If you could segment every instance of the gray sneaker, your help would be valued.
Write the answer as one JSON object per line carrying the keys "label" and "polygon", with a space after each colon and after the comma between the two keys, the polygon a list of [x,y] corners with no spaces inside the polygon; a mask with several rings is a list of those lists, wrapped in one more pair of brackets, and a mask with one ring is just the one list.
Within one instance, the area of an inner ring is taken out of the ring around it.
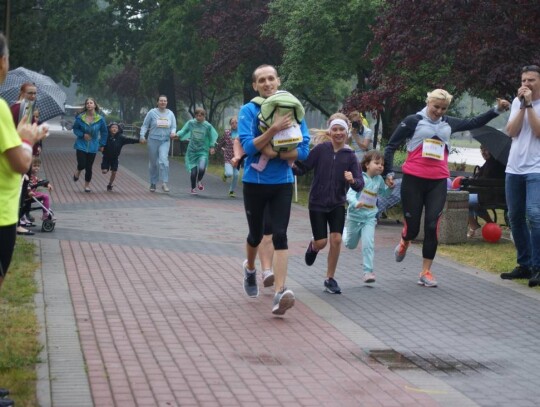
{"label": "gray sneaker", "polygon": [[402,239],[401,239],[399,244],[394,248],[395,260],[397,262],[402,262],[406,255],[407,250],[410,244],[410,242],[406,242]]}
{"label": "gray sneaker", "polygon": [[271,269],[269,269],[263,271],[261,277],[262,282],[264,287],[269,287],[273,285],[274,284],[274,280],[275,278],[273,273]]}
{"label": "gray sneaker", "polygon": [[243,263],[243,269],[244,275],[243,284],[245,293],[250,297],[254,298],[259,295],[259,289],[257,283],[256,274],[256,270],[250,273],[247,268],[247,259]]}
{"label": "gray sneaker", "polygon": [[283,288],[282,290],[276,293],[274,297],[273,304],[272,313],[275,315],[283,315],[289,309],[294,306],[295,301],[295,297],[293,292],[289,289]]}

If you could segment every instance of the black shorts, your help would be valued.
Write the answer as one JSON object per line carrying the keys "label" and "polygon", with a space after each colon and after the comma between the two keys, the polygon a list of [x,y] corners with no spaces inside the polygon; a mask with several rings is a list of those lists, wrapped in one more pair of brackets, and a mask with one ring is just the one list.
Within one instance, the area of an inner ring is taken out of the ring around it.
{"label": "black shorts", "polygon": [[117,171],[118,169],[119,161],[118,157],[111,157],[104,155],[103,156],[102,162],[101,164],[101,168],[102,170],[106,170]]}
{"label": "black shorts", "polygon": [[328,228],[331,233],[338,233],[342,234],[344,229],[346,213],[344,205],[341,205],[329,212],[309,211],[310,220],[313,237],[315,241],[328,238]]}

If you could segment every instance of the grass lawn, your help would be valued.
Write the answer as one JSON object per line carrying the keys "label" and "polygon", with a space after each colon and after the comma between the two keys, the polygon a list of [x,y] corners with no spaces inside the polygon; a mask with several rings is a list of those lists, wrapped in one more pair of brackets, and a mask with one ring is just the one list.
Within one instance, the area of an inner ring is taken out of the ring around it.
{"label": "grass lawn", "polygon": [[0,386],[9,389],[11,393],[10,398],[16,401],[16,406],[37,406],[36,393],[36,365],[39,361],[39,354],[41,347],[38,338],[39,325],[35,314],[34,297],[37,287],[33,277],[38,265],[34,260],[34,244],[18,237],[12,262],[0,293]]}

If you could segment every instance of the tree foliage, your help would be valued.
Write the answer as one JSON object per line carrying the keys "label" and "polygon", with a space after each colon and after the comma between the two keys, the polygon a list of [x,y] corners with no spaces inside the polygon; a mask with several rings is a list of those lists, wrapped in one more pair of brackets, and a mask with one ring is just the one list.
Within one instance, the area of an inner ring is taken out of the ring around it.
{"label": "tree foliage", "polygon": [[373,19],[379,1],[341,0],[305,0],[301,2],[291,2],[287,0],[274,0],[270,5],[270,17],[264,28],[265,33],[281,43],[284,49],[283,62],[280,67],[280,74],[286,88],[300,96],[328,116],[337,110],[344,97],[350,91],[352,83],[351,78],[356,78],[356,88],[365,89],[365,80],[370,71],[370,61],[362,57],[372,37],[369,24]]}
{"label": "tree foliage", "polygon": [[251,86],[252,81],[251,74],[258,65],[269,64],[277,66],[281,64],[282,48],[274,39],[262,36],[262,27],[268,18],[269,12],[268,8],[269,0],[204,0],[203,3],[205,11],[202,19],[200,33],[204,40],[211,40],[215,45],[211,60],[206,64],[204,71],[206,80],[218,78],[222,81],[227,81],[232,77],[243,78],[243,98],[245,103],[255,95]]}
{"label": "tree foliage", "polygon": [[[111,58],[112,44],[110,40],[111,29],[106,11],[98,6],[96,1],[60,0],[50,0],[39,2],[35,0],[19,0],[11,2],[12,6],[10,38],[10,58],[12,67],[23,66],[29,69],[40,71],[67,85],[73,80],[77,82],[84,81],[90,82],[95,81],[101,68],[110,62]],[[37,3],[43,5],[36,8]]]}
{"label": "tree foliage", "polygon": [[540,50],[538,46],[540,31],[536,28],[540,17],[540,3],[532,0],[450,0],[436,4],[426,0],[389,0],[384,3],[373,25],[374,39],[366,56],[373,60],[373,73],[370,80],[373,90],[367,93],[354,92],[346,103],[347,108],[359,107],[366,110],[391,112],[400,116],[413,112],[422,104],[428,90],[438,87],[442,87],[457,95],[467,92],[490,101],[495,97],[511,97],[518,87],[520,66],[540,61]]}

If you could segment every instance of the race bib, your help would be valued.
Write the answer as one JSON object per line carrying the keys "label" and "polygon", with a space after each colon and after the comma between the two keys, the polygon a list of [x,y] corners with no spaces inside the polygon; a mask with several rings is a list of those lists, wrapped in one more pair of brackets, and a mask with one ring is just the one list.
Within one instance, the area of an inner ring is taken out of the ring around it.
{"label": "race bib", "polygon": [[377,193],[364,189],[363,189],[361,193],[359,198],[359,202],[363,203],[363,207],[370,209],[375,208],[377,203]]}
{"label": "race bib", "polygon": [[445,143],[440,140],[434,139],[425,139],[423,142],[422,153],[422,157],[424,157],[439,160],[444,160],[444,153]]}
{"label": "race bib", "polygon": [[300,126],[295,125],[280,131],[273,137],[272,142],[273,147],[275,151],[286,151],[294,148],[301,142],[303,138]]}
{"label": "race bib", "polygon": [[169,122],[167,118],[158,118],[157,121],[157,127],[160,128],[168,128],[169,126]]}

